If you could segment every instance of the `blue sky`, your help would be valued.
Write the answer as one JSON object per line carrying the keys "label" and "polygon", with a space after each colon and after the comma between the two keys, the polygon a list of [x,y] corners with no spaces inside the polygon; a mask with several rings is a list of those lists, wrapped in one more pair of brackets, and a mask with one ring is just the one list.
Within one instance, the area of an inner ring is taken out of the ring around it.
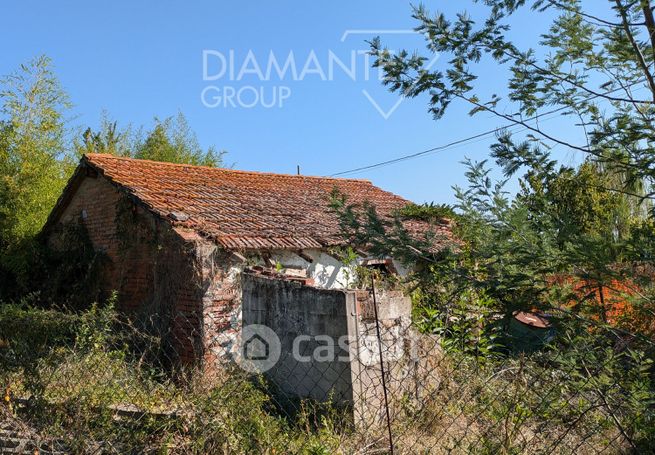
{"label": "blue sky", "polygon": [[[371,99],[385,112],[399,100],[377,81],[373,70],[366,79],[365,41],[378,34],[390,48],[424,49],[423,41],[417,36],[401,32],[414,26],[409,2],[351,1],[314,2],[304,1],[250,2],[188,1],[40,2],[25,0],[3,5],[6,19],[0,33],[3,45],[0,74],[7,74],[36,55],[46,54],[53,59],[56,72],[74,104],[74,124],[97,127],[103,109],[121,124],[150,125],[154,115],[162,118],[183,111],[202,145],[228,150],[227,160],[240,169],[294,173],[298,164],[306,175],[327,175],[431,148],[499,126],[502,122],[486,114],[470,118],[465,106],[454,106],[445,118],[436,123],[427,112],[426,98],[403,100],[387,119],[379,113]],[[453,202],[452,184],[465,185],[462,158],[485,159],[493,136],[477,142],[402,163],[352,175],[372,180],[376,184],[417,202]],[[264,73],[271,54],[282,64],[292,51],[298,74],[308,64],[305,75],[263,78],[255,73],[257,64]],[[459,1],[426,2],[431,9],[442,9],[451,14],[466,9],[477,15],[479,6]],[[480,84],[488,91],[502,83],[502,73],[494,65],[483,65]],[[518,39],[529,43],[536,39],[534,23],[527,14],[513,31]],[[225,75],[215,80],[203,80],[203,50],[210,50],[207,75],[216,77],[222,65],[216,54],[226,56]],[[219,92],[233,92],[232,104],[209,107]],[[553,128],[567,128],[556,119],[550,121]],[[243,78],[237,77],[251,51]],[[347,65],[350,75],[336,64],[335,59]],[[275,107],[263,108],[261,95],[265,103],[275,102]],[[335,74],[329,77],[330,57]],[[564,159],[575,160],[579,157],[565,155]],[[232,52],[235,64],[228,61]]]}

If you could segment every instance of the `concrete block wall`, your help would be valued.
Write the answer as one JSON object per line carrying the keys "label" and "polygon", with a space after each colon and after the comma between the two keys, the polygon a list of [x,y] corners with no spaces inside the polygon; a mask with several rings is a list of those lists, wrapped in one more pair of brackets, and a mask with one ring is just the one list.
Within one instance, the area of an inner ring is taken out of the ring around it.
{"label": "concrete block wall", "polygon": [[[273,330],[280,340],[281,350],[280,360],[264,374],[286,397],[309,398],[321,401],[332,399],[335,403],[349,407],[357,424],[365,427],[384,423],[385,409],[380,350],[385,368],[385,378],[391,411],[409,399],[420,399],[428,393],[435,377],[433,368],[440,351],[437,339],[419,335],[411,323],[411,300],[398,291],[381,291],[376,294],[381,344],[378,340],[372,293],[359,290],[326,290],[275,277],[263,276],[246,272],[243,276],[243,326],[263,325]],[[336,355],[332,360],[298,359],[298,351],[294,354],[294,340],[300,336],[309,337],[315,341],[301,343],[300,355],[307,356],[326,343],[315,338],[325,335],[332,339]],[[338,340],[345,336],[348,342],[345,349]]]}
{"label": "concrete block wall", "polygon": [[[266,326],[275,332],[279,340],[281,351],[280,359],[266,374],[272,383],[279,389],[283,399],[308,398],[324,401],[331,398],[338,403],[352,402],[352,379],[349,361],[338,361],[339,357],[350,357],[349,350],[344,350],[338,343],[339,337],[348,337],[348,321],[347,292],[338,290],[329,290],[303,285],[295,281],[256,275],[245,271],[242,281],[243,292],[242,296],[243,326],[256,324]],[[312,355],[319,347],[335,352],[331,359],[315,358]],[[301,336],[306,338],[295,347],[301,358],[294,355],[294,341]],[[323,336],[328,336],[333,342],[324,341]]]}

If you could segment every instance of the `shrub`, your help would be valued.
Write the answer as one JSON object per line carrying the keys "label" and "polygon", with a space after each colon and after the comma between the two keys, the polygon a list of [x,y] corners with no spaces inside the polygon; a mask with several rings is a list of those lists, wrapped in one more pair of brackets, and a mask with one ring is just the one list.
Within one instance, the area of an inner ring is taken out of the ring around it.
{"label": "shrub", "polygon": [[19,420],[46,438],[59,440],[73,452],[91,452],[99,449],[118,452],[207,453],[235,452],[240,453],[335,453],[341,442],[336,423],[339,414],[326,405],[316,405],[306,401],[300,403],[300,412],[293,418],[278,413],[263,378],[249,376],[241,371],[226,369],[210,378],[195,371],[165,371],[156,365],[147,364],[132,348],[159,341],[141,333],[128,321],[116,315],[112,300],[103,305],[94,304],[88,310],[75,314],[62,311],[35,308],[26,301],[15,305],[0,305],[0,333],[2,337],[0,383],[5,384],[10,409]]}

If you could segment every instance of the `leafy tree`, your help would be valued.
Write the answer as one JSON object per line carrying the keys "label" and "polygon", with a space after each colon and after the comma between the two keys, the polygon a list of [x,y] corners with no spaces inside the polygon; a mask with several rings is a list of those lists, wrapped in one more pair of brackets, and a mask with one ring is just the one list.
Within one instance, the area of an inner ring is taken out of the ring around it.
{"label": "leafy tree", "polygon": [[37,236],[61,193],[81,154],[95,152],[157,160],[215,166],[221,164],[223,152],[217,152],[212,148],[203,151],[183,114],[161,121],[157,119],[153,129],[144,134],[142,129],[136,130],[130,125],[122,129],[105,114],[98,132],[87,128],[79,139],[70,140],[73,130],[65,117],[72,105],[52,69],[51,59],[41,55],[21,67],[18,71],[0,79],[0,281],[0,297],[15,296],[27,291],[41,288],[41,283],[31,283],[48,276],[44,268],[49,259],[47,254],[43,254],[37,240]]}
{"label": "leafy tree", "polygon": [[39,232],[62,190],[67,178],[66,113],[70,106],[69,100],[53,72],[50,59],[42,55],[20,67],[20,70],[2,79],[0,97],[2,101],[0,127],[0,267],[20,275],[26,272],[34,235]]}
{"label": "leafy tree", "polygon": [[[350,239],[368,247],[375,254],[392,254],[402,260],[419,264],[412,280],[421,293],[421,305],[441,309],[442,316],[461,306],[460,295],[476,296],[507,325],[514,310],[555,309],[594,319],[607,319],[602,290],[616,283],[634,279],[634,263],[651,260],[655,232],[645,214],[651,213],[655,196],[655,150],[653,146],[653,118],[655,114],[655,86],[652,67],[655,62],[655,22],[650,1],[610,1],[604,17],[592,14],[575,0],[486,0],[488,16],[479,24],[464,12],[449,20],[443,13],[431,14],[423,6],[413,9],[418,31],[426,38],[427,54],[439,53],[447,68],[433,69],[426,66],[433,56],[403,51],[393,54],[376,39],[370,44],[375,63],[384,73],[384,83],[393,91],[409,97],[429,94],[429,110],[438,121],[455,101],[470,105],[470,114],[491,113],[511,127],[500,132],[490,151],[507,179],[518,176],[522,191],[513,199],[505,189],[506,180],[493,182],[487,164],[467,162],[468,189],[456,189],[458,201],[455,231],[461,245],[435,253],[428,239],[415,238],[400,216],[393,220],[379,218],[372,207],[352,207],[337,198],[334,206]],[[537,48],[522,48],[510,39],[512,22],[519,11],[530,7],[534,23],[553,22],[541,36]],[[478,82],[480,64],[492,62],[506,70],[507,80],[497,93],[485,93]],[[570,128],[578,130],[579,143],[548,129],[540,119],[554,113],[570,121]],[[585,162],[577,168],[560,166],[551,151],[554,146],[585,154]],[[632,302],[651,313],[655,307],[652,277],[642,280],[641,293]],[[584,292],[570,283],[589,283]],[[404,214],[422,215],[414,208]]]}
{"label": "leafy tree", "polygon": [[[510,126],[517,126],[527,134],[518,138],[507,130],[502,134],[492,152],[507,175],[512,175],[522,167],[549,166],[552,161],[550,148],[556,145],[574,152],[583,152],[624,177],[624,188],[609,188],[630,193],[637,186],[641,191],[634,194],[638,198],[653,199],[655,195],[655,151],[653,147],[655,104],[655,79],[653,67],[655,55],[655,23],[651,1],[612,0],[605,3],[605,12],[590,14],[590,5],[599,6],[599,2],[582,2],[578,0],[486,0],[487,16],[480,24],[465,12],[450,20],[442,13],[432,14],[422,6],[414,9],[414,17],[418,22],[416,30],[425,36],[428,53],[440,53],[442,63],[447,59],[446,68],[437,70],[427,67],[428,56],[403,51],[395,54],[383,47],[379,38],[370,43],[376,66],[381,68],[385,76],[384,82],[393,90],[411,98],[427,92],[430,96],[429,109],[436,119],[441,118],[453,102],[464,102],[471,107],[470,114],[491,113]],[[512,22],[518,12],[531,6],[534,24],[545,23],[554,16],[550,28],[541,35],[538,47],[523,48],[510,39]],[[479,64],[490,62],[509,74],[504,87],[496,87],[497,93],[486,93],[478,87]],[[572,141],[554,131],[549,131],[539,119],[556,113],[570,119],[570,128],[578,128],[579,142]]]}
{"label": "leafy tree", "polygon": [[532,168],[521,181],[523,188],[518,197],[533,212],[547,211],[552,219],[561,245],[573,237],[582,235],[595,238],[606,238],[612,241],[626,240],[633,225],[643,219],[644,215],[634,197],[609,189],[615,187],[612,174],[599,167],[596,162],[589,160],[580,165],[577,169],[569,167],[561,167],[557,172],[540,172]]}
{"label": "leafy tree", "polygon": [[181,112],[175,118],[171,117],[162,120],[156,119],[154,128],[148,133],[145,140],[137,145],[136,158],[170,162],[209,166],[220,166],[224,152],[217,152],[212,146],[205,151],[200,147],[195,133],[191,130],[185,117]]}
{"label": "leafy tree", "polygon": [[209,166],[220,166],[225,152],[217,151],[213,146],[204,151],[199,144],[196,136],[189,126],[186,118],[181,112],[175,117],[169,117],[162,120],[155,118],[155,123],[153,128],[145,132],[143,128],[134,129],[131,124],[122,130],[118,128],[118,123],[109,119],[106,113],[102,119],[99,131],[95,132],[88,127],[82,135],[82,140],[76,143],[77,154],[92,153],[106,153],[114,155],[159,161]]}
{"label": "leafy tree", "polygon": [[132,126],[130,125],[122,131],[118,129],[118,122],[110,120],[106,112],[103,112],[100,125],[99,131],[95,132],[89,127],[82,133],[81,140],[76,139],[74,146],[79,156],[88,153],[105,153],[120,156],[131,156],[134,145],[134,135]]}

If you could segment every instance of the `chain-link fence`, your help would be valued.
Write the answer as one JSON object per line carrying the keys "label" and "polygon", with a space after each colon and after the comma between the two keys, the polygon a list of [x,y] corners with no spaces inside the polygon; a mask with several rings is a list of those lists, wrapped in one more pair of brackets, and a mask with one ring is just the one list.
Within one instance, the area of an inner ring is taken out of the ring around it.
{"label": "chain-link fence", "polygon": [[[489,356],[478,357],[443,348],[440,338],[423,338],[414,356],[406,350],[411,365],[389,359],[374,366],[385,376],[386,402],[377,401],[377,389],[367,389],[359,396],[378,413],[367,427],[367,443],[385,452],[392,444],[396,453],[647,453],[652,449],[653,404],[651,382],[651,364],[634,341],[610,332],[579,327],[590,332],[584,334],[585,345],[581,346],[579,336],[563,333],[539,350],[523,337],[505,339],[503,343],[513,343],[515,348]],[[382,328],[383,357],[398,357],[397,349],[384,341],[389,330]],[[395,333],[385,339],[393,340]]]}
{"label": "chain-link fence", "polygon": [[[267,292],[258,286],[250,297],[245,285],[242,338],[208,365],[206,352],[198,353],[198,364],[180,364],[171,333],[152,333],[144,321],[119,315],[109,304],[76,314],[21,305],[0,305],[0,380],[3,387],[0,433],[0,453],[531,453],[651,453],[655,445],[652,345],[648,339],[577,318],[566,312],[548,315],[513,315],[509,322],[500,317],[494,324],[499,328],[488,349],[483,347],[480,330],[440,333],[414,321],[403,297],[384,290],[330,293],[295,284],[273,282]],[[209,320],[201,333],[186,333],[185,337],[206,339],[213,328]],[[289,300],[268,300],[281,289]],[[255,326],[265,326],[270,332],[246,331]],[[537,318],[532,325],[525,318]]]}

